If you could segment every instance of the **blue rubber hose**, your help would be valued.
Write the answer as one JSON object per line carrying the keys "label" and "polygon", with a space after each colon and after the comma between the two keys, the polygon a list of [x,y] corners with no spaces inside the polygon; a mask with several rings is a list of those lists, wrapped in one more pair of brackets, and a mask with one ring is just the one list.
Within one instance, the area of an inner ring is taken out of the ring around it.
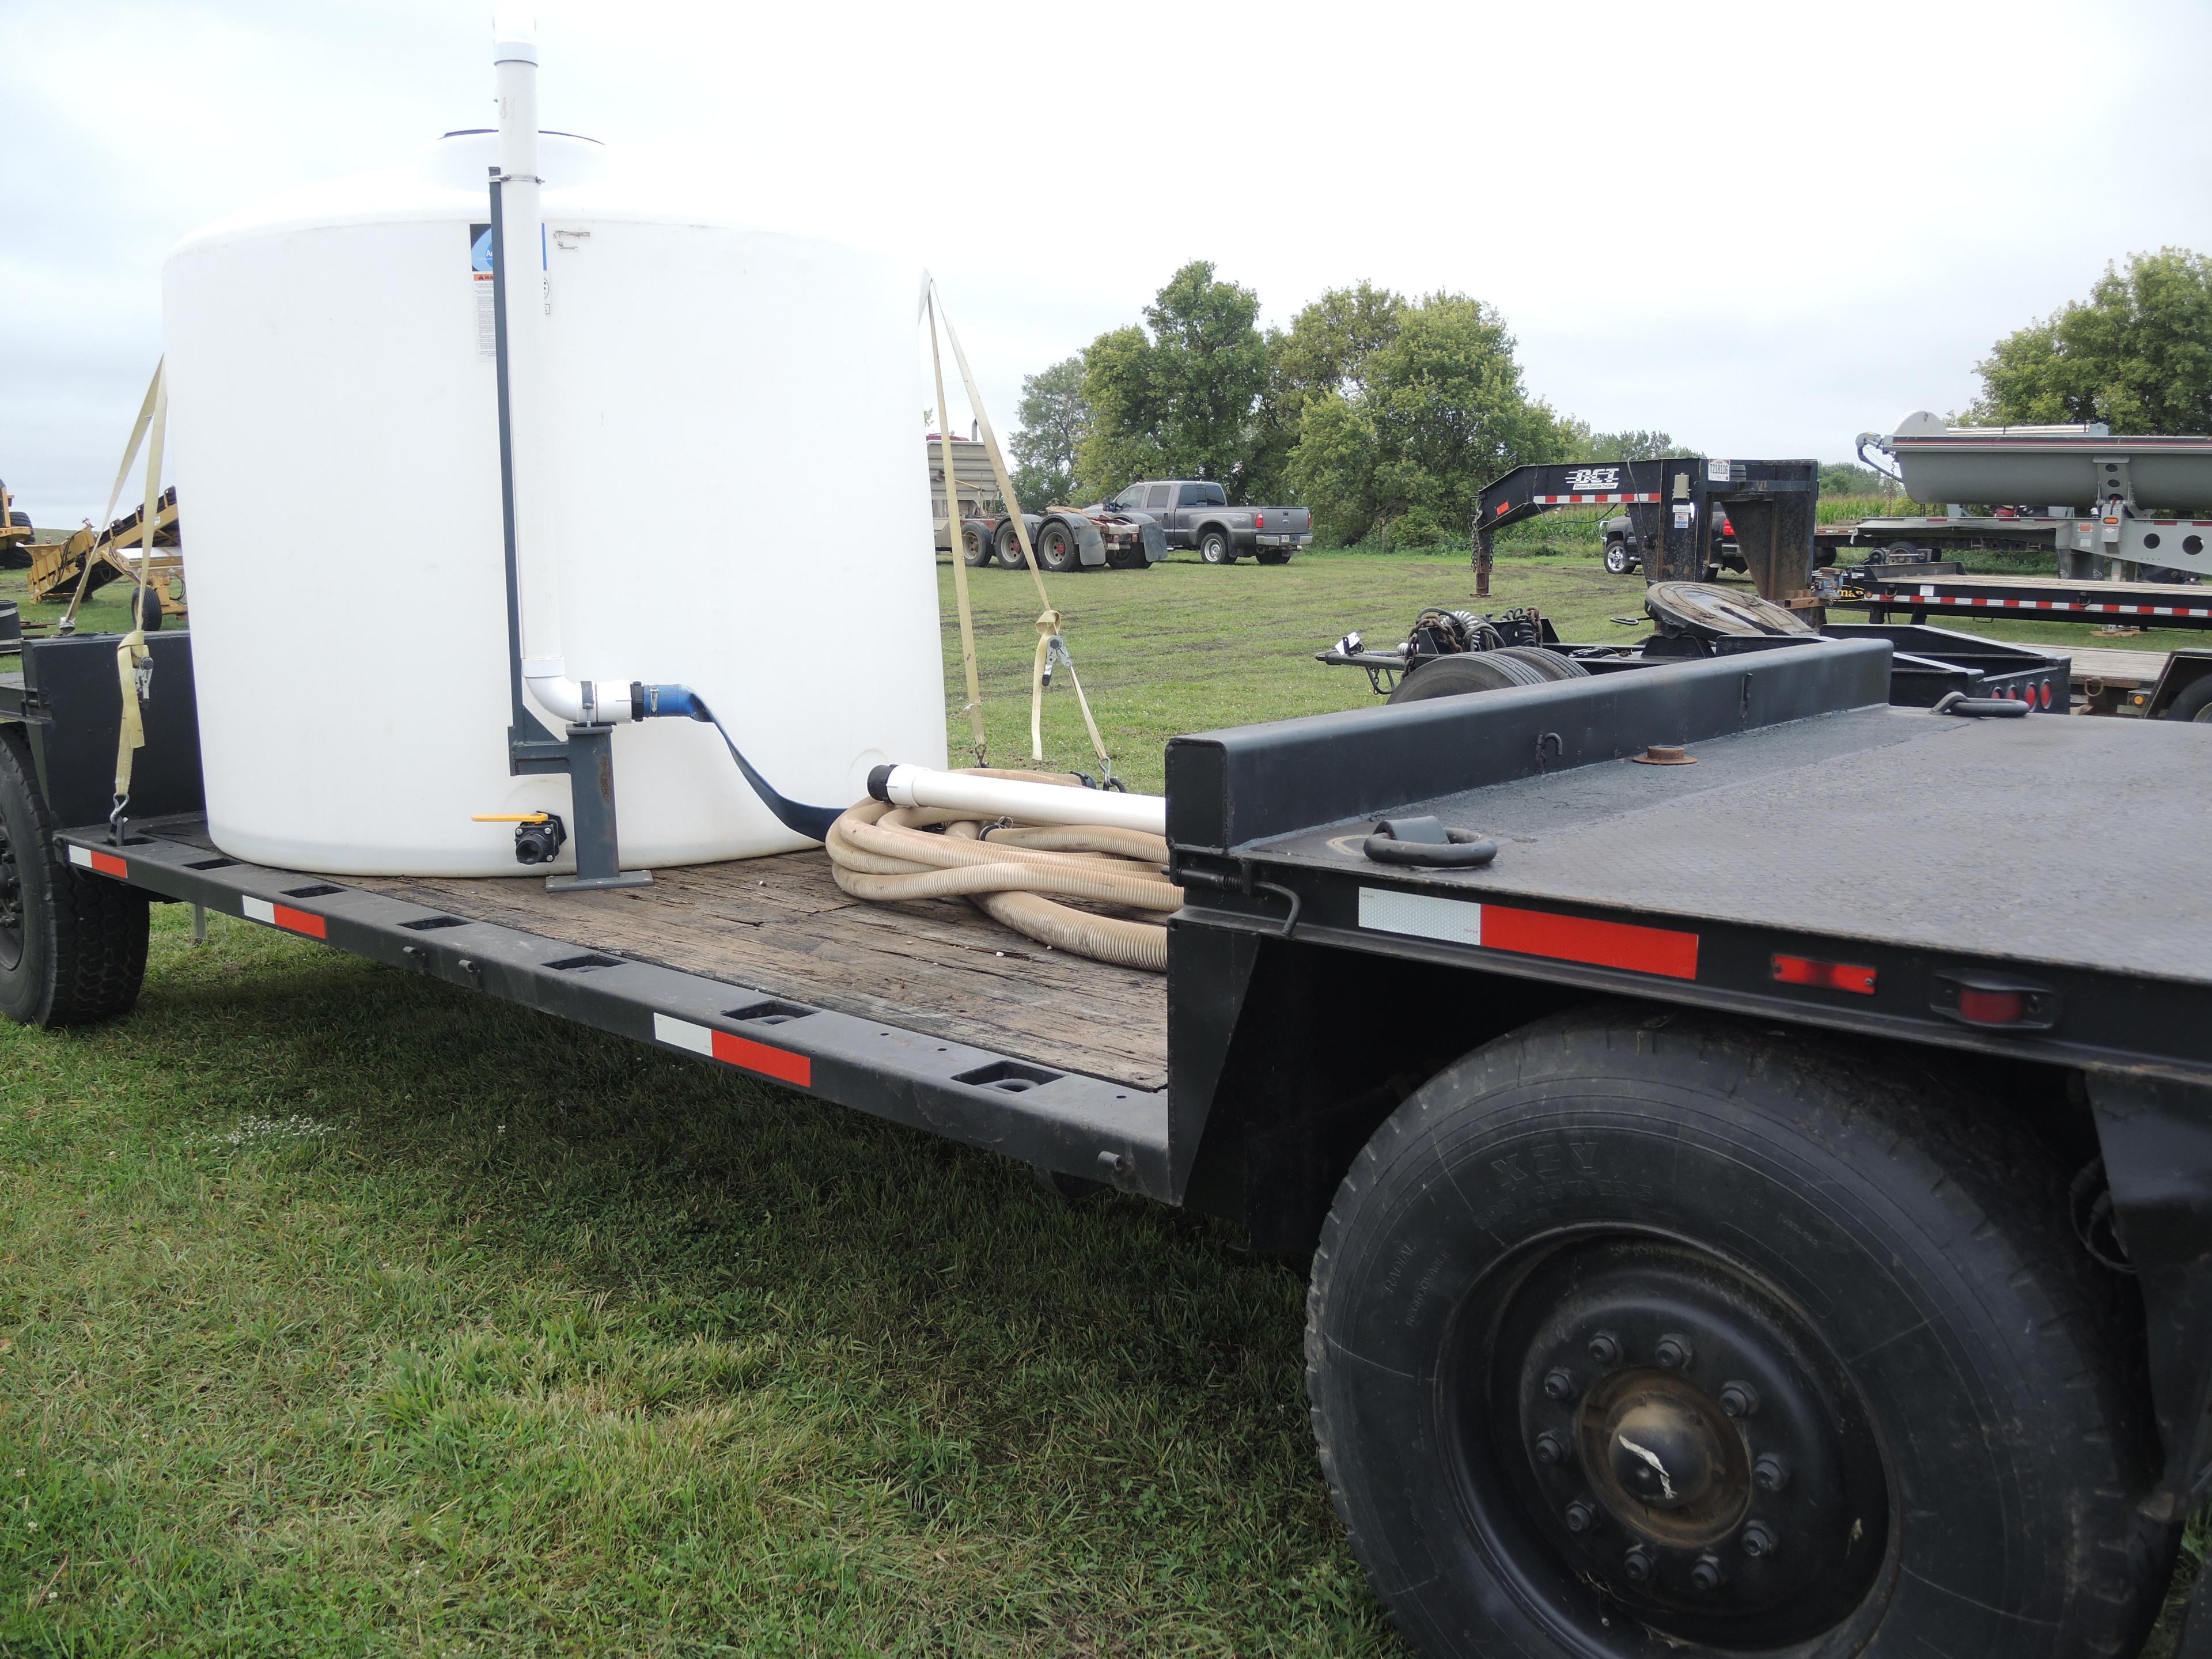
{"label": "blue rubber hose", "polygon": [[830,828],[845,809],[820,807],[792,801],[775,790],[745,757],[728,732],[701,696],[687,686],[638,684],[632,688],[631,705],[637,719],[684,717],[713,725],[722,738],[734,762],[758,798],[784,826],[811,840],[826,842]]}

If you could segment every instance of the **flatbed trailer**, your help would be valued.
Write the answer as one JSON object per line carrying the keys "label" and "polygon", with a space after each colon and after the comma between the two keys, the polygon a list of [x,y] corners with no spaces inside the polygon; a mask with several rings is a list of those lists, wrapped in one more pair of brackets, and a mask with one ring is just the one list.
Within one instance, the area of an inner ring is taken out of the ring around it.
{"label": "flatbed trailer", "polygon": [[[207,834],[186,634],[161,634],[130,817],[107,817],[119,697],[112,637],[30,641],[0,691],[0,809],[11,872],[0,1001],[15,1018],[56,1025],[127,1012],[143,967],[147,904],[185,902],[808,1092],[1030,1163],[1061,1185],[1090,1181],[1236,1218],[1257,1248],[1311,1255],[1307,1382],[1322,1462],[1354,1547],[1398,1626],[1426,1654],[2131,1654],[2166,1592],[2181,1520],[2212,1491],[2212,932],[2194,895],[2211,887],[2212,735],[2185,726],[1955,716],[1891,705],[1888,641],[1845,640],[1174,738],[1167,750],[1167,831],[1187,906],[1171,920],[1165,980],[1047,953],[957,906],[866,907],[838,892],[818,852],[657,872],[652,888],[559,895],[536,880],[333,876],[234,860]],[[2157,880],[2055,864],[2082,814],[2165,858]],[[1821,878],[1833,846],[1879,853],[1867,880]],[[2212,1612],[2200,1583],[2181,1653],[2212,1655]]]}
{"label": "flatbed trailer", "polygon": [[1822,593],[1827,605],[1867,610],[1877,623],[1899,611],[1917,623],[1934,616],[2009,616],[2032,620],[2108,622],[2147,629],[2212,629],[2212,588],[2181,583],[2140,583],[2074,580],[2054,577],[1956,574],[1935,574],[1870,566],[1840,573],[1835,593]]}

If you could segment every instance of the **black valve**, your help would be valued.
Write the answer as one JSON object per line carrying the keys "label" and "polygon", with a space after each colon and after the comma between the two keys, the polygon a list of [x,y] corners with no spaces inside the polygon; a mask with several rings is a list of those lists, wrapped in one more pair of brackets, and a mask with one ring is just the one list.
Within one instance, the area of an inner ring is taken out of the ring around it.
{"label": "black valve", "polygon": [[559,815],[547,812],[536,818],[516,823],[514,830],[514,848],[518,862],[526,866],[544,865],[556,860],[568,838],[565,824]]}

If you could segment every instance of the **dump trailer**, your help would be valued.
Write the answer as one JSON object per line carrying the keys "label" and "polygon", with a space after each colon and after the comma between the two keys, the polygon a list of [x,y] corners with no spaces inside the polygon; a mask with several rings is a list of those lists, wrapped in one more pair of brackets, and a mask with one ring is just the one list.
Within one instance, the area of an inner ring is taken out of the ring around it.
{"label": "dump trailer", "polygon": [[[211,838],[203,799],[191,634],[155,635],[128,816],[110,816],[121,696],[112,636],[29,641],[0,687],[0,822],[18,884],[0,916],[0,1009],[35,1025],[127,1018],[145,969],[149,905],[183,902],[860,1109],[1033,1165],[1064,1192],[1095,1184],[1233,1218],[1255,1247],[1310,1262],[1305,1380],[1320,1462],[1349,1540],[1398,1628],[1425,1656],[2002,1654],[2011,1659],[2133,1655],[2169,1589],[2180,1529],[2212,1479],[2212,933],[2198,895],[2211,890],[2212,732],[2191,725],[2004,718],[1995,699],[1897,707],[1890,640],[1830,639],[1173,738],[1165,756],[1169,874],[1182,890],[1161,977],[1038,949],[957,902],[917,908],[898,926],[840,893],[820,850],[690,868],[645,889],[565,893],[532,879],[346,876],[254,863]],[[2157,882],[2122,861],[2051,864],[2087,820],[2118,843],[2160,848]],[[1823,848],[1911,849],[1845,880],[1820,878]],[[2179,1652],[2212,1656],[2212,1593],[2199,1584]]]}
{"label": "dump trailer", "polygon": [[926,440],[936,550],[942,554],[963,553],[971,566],[986,562],[994,550],[985,523],[1004,514],[1003,500],[986,446],[975,439],[951,439],[955,480],[952,510],[947,509],[942,445],[945,441],[931,433]]}
{"label": "dump trailer", "polygon": [[[1860,434],[1860,459],[1897,477],[1915,501],[1946,504],[1946,516],[1873,520],[1849,527],[1840,544],[1853,550],[1877,549],[1889,563],[1967,547],[2048,548],[2055,553],[2060,575],[2078,580],[2094,577],[2100,561],[2120,567],[2123,576],[2151,574],[2188,580],[2212,573],[2212,519],[2193,515],[2212,510],[2212,436],[2115,435],[2102,423],[2058,426],[1960,427],[1922,410],[1900,422],[1893,434]],[[1993,509],[1993,516],[1969,516],[1968,506]]]}

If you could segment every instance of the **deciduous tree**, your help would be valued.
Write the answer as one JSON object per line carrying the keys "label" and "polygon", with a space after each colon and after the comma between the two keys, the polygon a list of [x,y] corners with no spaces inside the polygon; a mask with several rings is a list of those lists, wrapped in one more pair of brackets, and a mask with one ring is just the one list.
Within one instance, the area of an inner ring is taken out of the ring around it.
{"label": "deciduous tree", "polygon": [[1076,494],[1077,455],[1091,426],[1091,413],[1083,391],[1084,367],[1080,356],[1073,356],[1036,374],[1025,376],[1017,413],[1019,426],[1011,440],[1014,487],[1024,509],[1033,510],[1055,503],[1070,503]]}
{"label": "deciduous tree", "polygon": [[2161,435],[2212,433],[2212,261],[2188,250],[2169,247],[2130,257],[2124,272],[2109,265],[2085,301],[2076,301],[1997,342],[1988,359],[1978,365],[1984,391],[1970,412],[1974,419],[1989,423],[2036,424],[2106,422],[2117,433]]}
{"label": "deciduous tree", "polygon": [[1110,495],[1134,478],[1149,476],[1205,477],[1220,481],[1233,499],[1243,499],[1255,479],[1255,460],[1267,446],[1260,415],[1271,370],[1268,344],[1256,325],[1260,301],[1254,290],[1216,278],[1211,262],[1193,261],[1175,273],[1145,313],[1146,326],[1131,325],[1100,335],[1084,353],[1083,391],[1091,414],[1091,427],[1079,447],[1079,472],[1086,495]]}
{"label": "deciduous tree", "polygon": [[1307,409],[1291,473],[1330,538],[1357,541],[1382,529],[1395,544],[1428,544],[1465,537],[1482,486],[1517,465],[1564,458],[1575,429],[1542,402],[1528,398],[1514,355],[1515,342],[1494,307],[1464,295],[1438,293],[1403,311],[1392,337],[1367,355],[1357,394],[1330,391]]}

